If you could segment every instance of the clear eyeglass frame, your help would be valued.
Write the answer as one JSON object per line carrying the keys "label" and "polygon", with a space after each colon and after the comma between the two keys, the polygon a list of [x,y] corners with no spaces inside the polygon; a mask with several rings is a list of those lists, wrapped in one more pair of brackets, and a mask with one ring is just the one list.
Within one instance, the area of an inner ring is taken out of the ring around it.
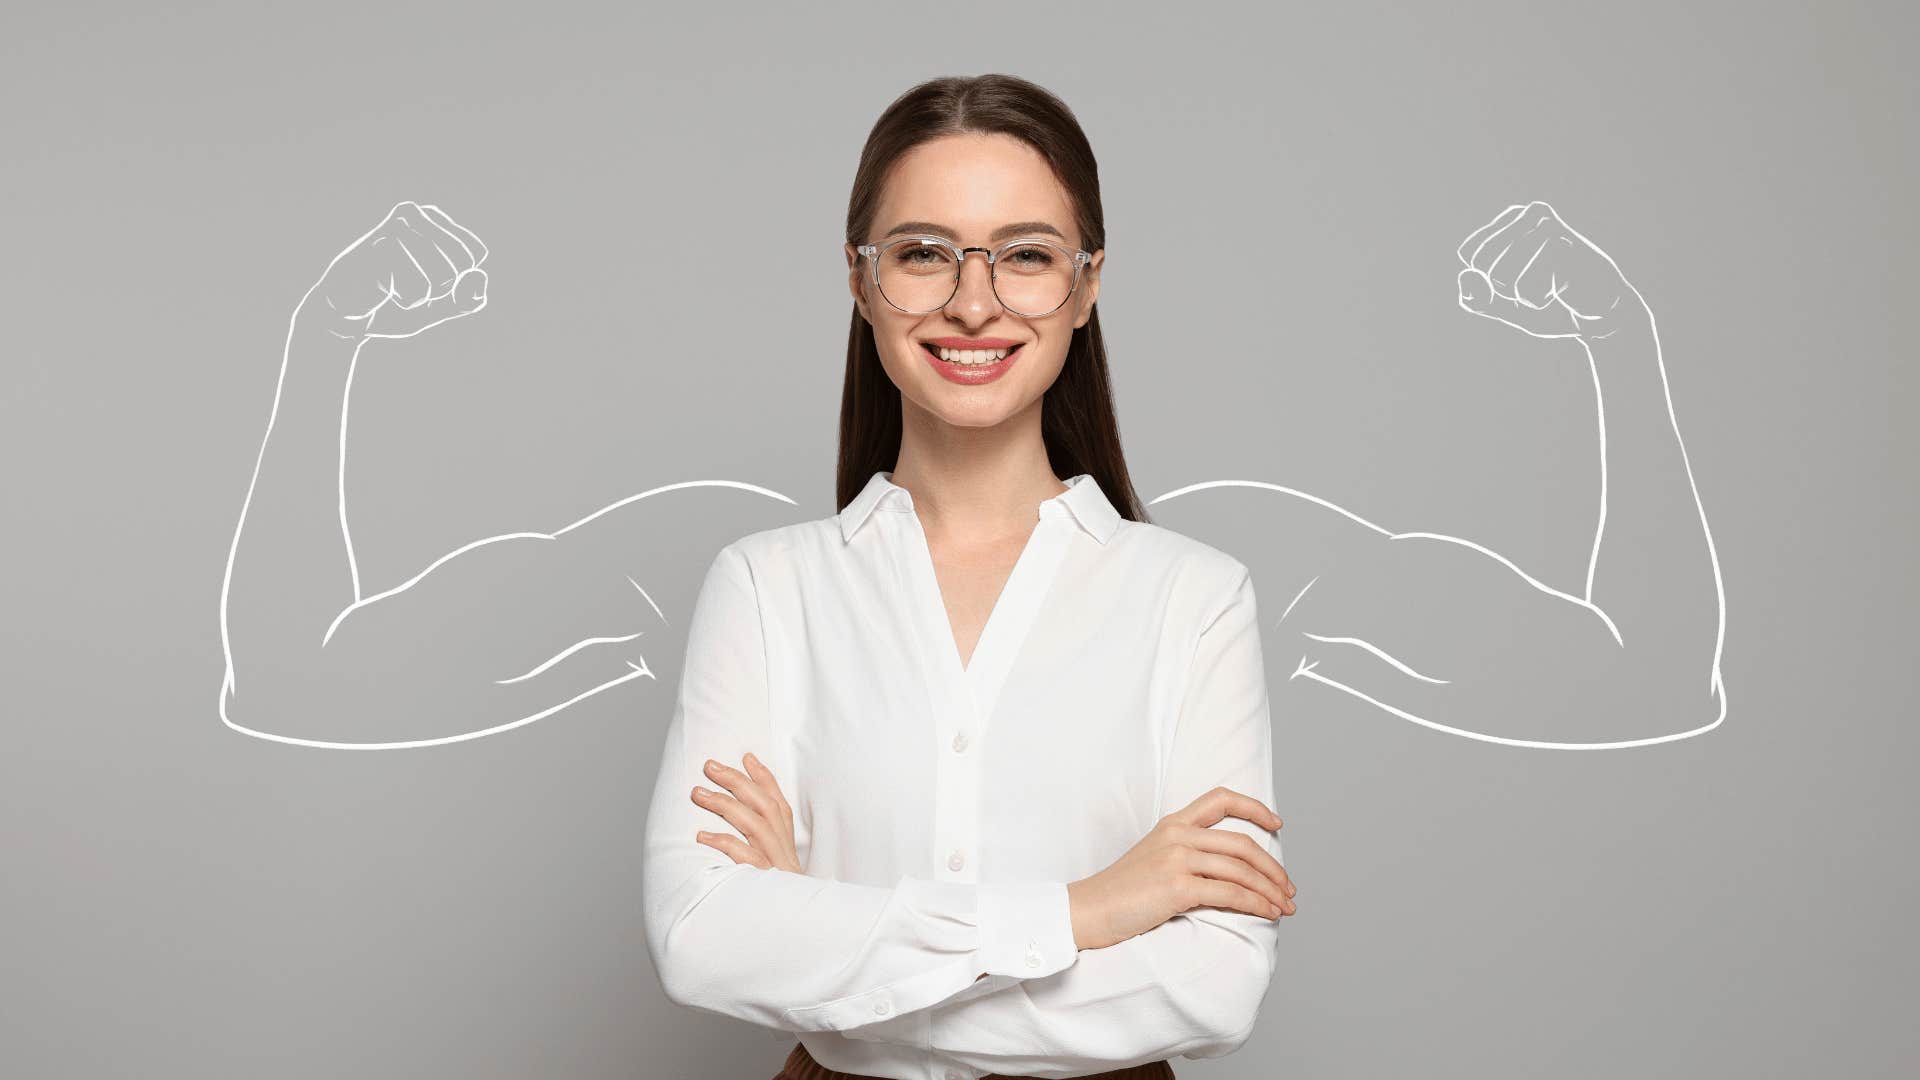
{"label": "clear eyeglass frame", "polygon": [[[855,251],[868,259],[871,267],[870,276],[876,292],[895,309],[907,314],[926,314],[944,307],[957,293],[967,253],[978,251],[985,256],[989,265],[990,281],[996,300],[1010,312],[1025,318],[1040,318],[1057,311],[1076,294],[1082,268],[1093,258],[1090,252],[1070,248],[1040,237],[1012,238],[994,249],[975,246],[961,247],[946,238],[928,235],[910,235],[892,239],[883,244],[858,244]],[[997,291],[997,261],[1011,246],[1043,244],[1067,255],[1072,261],[1073,279],[1066,297],[1051,310],[1035,313],[1022,312],[1006,304]],[[946,248],[953,255],[956,266],[953,291],[939,304],[927,309],[909,310],[892,301],[879,286],[878,274],[881,253],[902,243],[932,244]]]}

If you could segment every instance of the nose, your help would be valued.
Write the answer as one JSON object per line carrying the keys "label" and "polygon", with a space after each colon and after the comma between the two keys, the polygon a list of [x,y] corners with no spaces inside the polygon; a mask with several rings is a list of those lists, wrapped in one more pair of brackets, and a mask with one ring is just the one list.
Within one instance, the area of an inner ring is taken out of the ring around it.
{"label": "nose", "polygon": [[[998,315],[1001,307],[993,288],[991,265],[988,260],[988,251],[980,248],[962,249],[958,285],[947,307],[947,315],[966,325],[979,325]],[[976,253],[980,256],[976,259],[967,257]]]}

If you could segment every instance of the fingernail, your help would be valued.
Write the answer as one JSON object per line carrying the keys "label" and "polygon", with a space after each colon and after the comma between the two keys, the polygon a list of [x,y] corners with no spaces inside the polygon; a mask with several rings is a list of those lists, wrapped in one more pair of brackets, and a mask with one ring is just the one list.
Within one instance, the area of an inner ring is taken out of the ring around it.
{"label": "fingernail", "polygon": [[1269,911],[1270,917],[1280,917],[1282,914],[1282,910],[1279,906],[1269,903],[1270,913]]}

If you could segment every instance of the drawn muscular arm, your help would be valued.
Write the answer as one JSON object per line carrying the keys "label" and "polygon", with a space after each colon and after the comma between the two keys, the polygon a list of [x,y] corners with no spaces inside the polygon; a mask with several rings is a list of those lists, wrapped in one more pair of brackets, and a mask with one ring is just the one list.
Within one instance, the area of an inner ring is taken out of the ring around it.
{"label": "drawn muscular arm", "polygon": [[1400,533],[1359,521],[1333,566],[1293,599],[1283,628],[1297,631],[1300,659],[1291,676],[1324,682],[1419,722],[1502,741],[1547,745],[1656,741],[1700,732],[1725,716],[1718,668],[1724,613],[1717,559],[1674,415],[1652,312],[1607,256],[1568,227],[1544,203],[1512,207],[1462,243],[1461,307],[1543,338],[1570,338],[1584,353],[1595,387],[1600,464],[1594,537],[1582,581],[1542,582],[1488,546],[1434,533]]}
{"label": "drawn muscular arm", "polygon": [[352,748],[433,745],[517,726],[620,682],[653,674],[647,660],[671,635],[641,636],[666,624],[660,607],[639,579],[652,570],[672,588],[674,567],[710,556],[710,548],[665,546],[666,522],[632,498],[553,532],[516,532],[467,543],[400,581],[371,586],[362,579],[348,509],[349,465],[370,466],[349,456],[349,411],[355,371],[373,352],[375,362],[394,362],[388,346],[366,349],[373,339],[408,337],[485,307],[484,243],[435,207],[401,202],[381,223],[336,257],[293,314],[265,438],[234,537],[222,593],[222,631],[229,661],[220,696],[221,716],[235,730],[281,741]]}

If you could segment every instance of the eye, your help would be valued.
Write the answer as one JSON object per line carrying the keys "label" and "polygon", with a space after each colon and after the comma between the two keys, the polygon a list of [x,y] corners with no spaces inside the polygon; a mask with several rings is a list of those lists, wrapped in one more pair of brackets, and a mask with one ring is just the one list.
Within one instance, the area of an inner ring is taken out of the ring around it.
{"label": "eye", "polygon": [[1042,246],[1024,246],[1013,249],[999,260],[1001,264],[1020,270],[1044,270],[1054,265],[1057,261],[1057,255],[1049,248]]}
{"label": "eye", "polygon": [[939,244],[906,242],[896,245],[888,250],[881,262],[882,272],[894,271],[924,275],[950,273],[953,266],[953,260],[949,250]]}

